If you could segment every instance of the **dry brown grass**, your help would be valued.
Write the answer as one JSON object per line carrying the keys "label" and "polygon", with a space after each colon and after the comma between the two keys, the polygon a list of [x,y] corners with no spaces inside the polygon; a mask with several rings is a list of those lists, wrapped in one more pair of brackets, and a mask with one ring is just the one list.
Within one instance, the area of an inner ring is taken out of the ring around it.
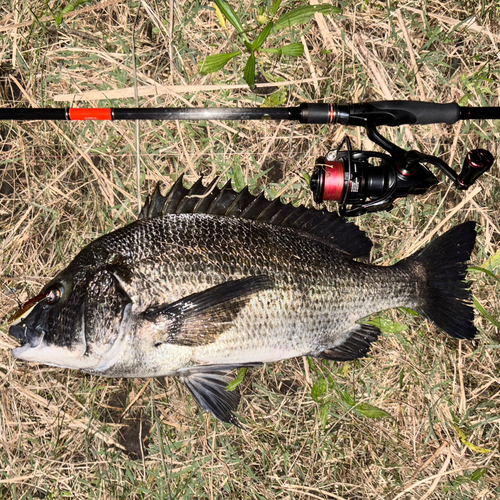
{"label": "dry brown grass", "polygon": [[[226,427],[200,411],[176,381],[110,380],[14,361],[10,351],[17,343],[7,335],[5,322],[0,328],[0,499],[48,498],[182,498],[491,499],[499,497],[500,336],[497,327],[478,313],[477,324],[481,332],[477,341],[459,343],[401,311],[383,316],[410,325],[409,331],[384,335],[367,359],[345,364],[319,363],[307,366],[299,358],[253,370],[243,383],[240,413],[248,419],[249,431]],[[263,99],[249,91],[242,80],[242,61],[215,75],[200,77],[195,61],[218,50],[233,50],[234,29],[221,30],[212,11],[188,1],[126,3],[118,0],[96,1],[64,16],[65,23],[57,30],[45,1],[20,1],[0,4],[1,106],[62,106],[74,101],[80,106],[134,106],[134,84],[142,106],[258,106]],[[344,2],[344,15],[313,22],[303,35],[309,51],[302,59],[268,60],[265,70],[285,79],[289,105],[321,99],[338,102],[389,99],[423,99],[438,102],[456,101],[468,94],[470,105],[500,105],[500,12],[496,0],[428,2],[423,11],[413,2],[386,3]],[[99,235],[132,220],[137,211],[135,123],[2,122],[0,164],[0,318],[6,317],[21,302],[34,294],[86,244]],[[169,185],[184,171],[189,182],[201,175],[233,177],[241,171],[248,184],[289,200],[312,203],[303,174],[310,173],[315,159],[336,143],[345,131],[285,123],[155,123],[141,123],[139,152],[142,196],[159,180]],[[473,197],[453,191],[445,182],[429,195],[400,201],[391,213],[372,215],[357,220],[376,243],[375,262],[386,263],[407,253],[415,240],[443,223],[440,232],[465,219],[477,219],[480,233],[472,264],[499,266],[499,163],[479,181],[480,191]],[[469,148],[483,147],[500,157],[500,128],[497,122],[400,128],[386,131],[392,141],[439,155],[457,166]],[[483,273],[474,272],[474,294],[492,317],[499,318],[498,281]],[[343,391],[390,413],[392,418],[368,419],[347,408],[340,395]],[[331,386],[319,404],[311,398],[311,386],[326,377]],[[372,148],[363,131],[347,130],[357,147]],[[253,3],[244,0],[242,9],[251,19]],[[135,22],[136,73],[131,48]],[[328,415],[326,426],[321,423],[320,413],[326,404]],[[56,12],[60,4],[51,1],[47,4]],[[135,456],[126,451],[135,442]]]}

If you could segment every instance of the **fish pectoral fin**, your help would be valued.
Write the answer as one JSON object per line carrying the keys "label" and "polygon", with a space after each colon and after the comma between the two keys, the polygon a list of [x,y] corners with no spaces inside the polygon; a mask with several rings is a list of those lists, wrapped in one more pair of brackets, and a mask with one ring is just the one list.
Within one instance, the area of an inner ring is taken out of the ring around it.
{"label": "fish pectoral fin", "polygon": [[155,344],[167,343],[185,346],[199,346],[213,343],[225,330],[229,328],[240,311],[254,294],[272,287],[272,281],[267,275],[261,275],[228,281],[205,290],[188,296],[170,304],[145,311],[143,316],[146,320],[164,324],[165,339],[155,339]]}
{"label": "fish pectoral fin", "polygon": [[229,423],[241,428],[241,425],[233,413],[237,409],[240,399],[238,388],[233,391],[228,391],[227,388],[232,379],[228,375],[230,371],[246,366],[255,366],[256,362],[252,364],[248,364],[224,366],[208,366],[192,368],[179,371],[178,374],[180,379],[186,386],[196,401],[200,406],[222,422]]}
{"label": "fish pectoral fin", "polygon": [[343,344],[316,354],[312,356],[337,361],[348,361],[364,357],[369,351],[372,343],[376,341],[381,332],[379,328],[375,326],[366,324],[361,324],[349,332],[347,338]]}

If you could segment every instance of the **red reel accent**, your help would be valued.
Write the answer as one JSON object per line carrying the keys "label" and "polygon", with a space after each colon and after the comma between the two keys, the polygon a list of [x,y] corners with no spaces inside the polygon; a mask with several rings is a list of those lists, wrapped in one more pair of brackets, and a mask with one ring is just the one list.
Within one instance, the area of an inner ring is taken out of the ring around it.
{"label": "red reel accent", "polygon": [[324,185],[323,200],[329,200],[338,202],[342,200],[345,185],[344,172],[344,164],[340,161],[334,161],[330,162],[326,162],[325,168]]}

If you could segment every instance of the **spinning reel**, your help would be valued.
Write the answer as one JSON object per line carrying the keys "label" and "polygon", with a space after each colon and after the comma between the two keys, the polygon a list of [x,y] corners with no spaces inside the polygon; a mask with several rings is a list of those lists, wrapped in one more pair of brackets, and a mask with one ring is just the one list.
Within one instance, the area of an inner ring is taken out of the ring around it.
{"label": "spinning reel", "polygon": [[[318,158],[310,183],[315,202],[336,201],[339,205],[339,214],[346,216],[358,216],[366,213],[393,209],[393,200],[411,195],[423,194],[438,183],[438,178],[428,169],[427,164],[435,166],[450,178],[459,190],[466,190],[475,182],[477,178],[490,169],[494,162],[493,154],[481,148],[468,152],[459,175],[439,158],[416,151],[405,151],[386,140],[379,141],[379,133],[374,129],[368,128],[368,134],[374,142],[387,150],[389,154],[370,151],[353,151],[350,140],[347,136],[338,149],[328,152],[325,157]],[[345,143],[346,149],[341,149]]]}

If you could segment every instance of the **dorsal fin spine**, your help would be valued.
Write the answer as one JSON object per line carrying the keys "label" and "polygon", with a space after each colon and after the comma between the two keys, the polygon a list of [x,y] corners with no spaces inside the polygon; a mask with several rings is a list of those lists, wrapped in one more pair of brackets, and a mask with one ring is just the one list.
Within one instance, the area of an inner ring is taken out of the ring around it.
{"label": "dorsal fin spine", "polygon": [[217,187],[217,179],[213,180],[208,186],[204,188],[200,178],[190,189],[185,188],[182,175],[166,195],[162,196],[158,184],[152,196],[148,197],[140,213],[139,218],[154,218],[169,214],[177,213],[208,214],[241,218],[274,225],[278,225],[304,231],[337,246],[354,257],[368,256],[372,246],[371,242],[359,228],[353,224],[347,222],[334,213],[283,203],[278,199],[270,201],[266,199],[263,192],[256,196],[251,195],[247,187],[238,193],[232,189],[229,180],[222,189]]}

